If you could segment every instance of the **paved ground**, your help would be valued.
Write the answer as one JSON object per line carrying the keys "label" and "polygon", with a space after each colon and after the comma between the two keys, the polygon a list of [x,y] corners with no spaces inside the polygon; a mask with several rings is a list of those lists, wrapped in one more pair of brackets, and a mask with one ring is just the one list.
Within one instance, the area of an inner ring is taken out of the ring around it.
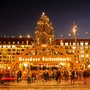
{"label": "paved ground", "polygon": [[[3,84],[5,85],[18,86],[24,86],[22,85],[27,86],[27,85],[34,86],[58,86],[56,85],[61,86],[72,86],[71,84],[70,85],[71,81],[70,80],[66,81],[65,80],[61,80],[61,83],[60,84],[56,84],[58,83],[54,80],[48,81],[36,80],[34,83],[28,84],[26,80],[23,80],[19,82],[13,81],[15,82],[7,82]],[[83,83],[85,82],[81,81],[75,81],[75,84],[73,86],[74,86],[78,85],[76,86],[82,86],[80,85],[87,86],[85,85],[89,86],[90,86],[90,83],[86,84]]]}
{"label": "paved ground", "polygon": [[2,85],[0,85],[0,90],[82,90],[80,89],[86,90],[90,90],[90,83],[89,83],[85,85],[83,82],[84,81],[77,81],[76,80],[75,85],[70,85],[70,81],[71,80],[67,81],[62,80],[61,83],[62,84],[56,84],[58,83],[54,80],[48,81],[47,82],[45,81],[43,82],[40,80],[35,81],[35,83],[27,84],[27,81],[23,80],[24,81],[21,81],[17,83],[18,82],[13,82],[5,83]]}

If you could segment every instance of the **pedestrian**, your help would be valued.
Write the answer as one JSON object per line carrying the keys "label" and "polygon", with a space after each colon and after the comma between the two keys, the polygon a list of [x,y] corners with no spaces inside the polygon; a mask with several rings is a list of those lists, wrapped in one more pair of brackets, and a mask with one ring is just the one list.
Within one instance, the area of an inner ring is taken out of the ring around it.
{"label": "pedestrian", "polygon": [[74,85],[75,81],[75,71],[73,71],[75,70],[71,71],[71,85]]}
{"label": "pedestrian", "polygon": [[32,72],[28,71],[27,76],[27,83],[30,84],[31,82],[31,73]]}
{"label": "pedestrian", "polygon": [[83,75],[84,80],[84,84],[87,84],[89,75],[88,73],[90,73],[86,70],[84,70]]}
{"label": "pedestrian", "polygon": [[65,79],[65,81],[68,81],[69,75],[69,73],[66,69],[63,74],[63,75]]}
{"label": "pedestrian", "polygon": [[79,75],[79,79],[81,82],[83,74],[82,70],[79,70],[78,77]]}
{"label": "pedestrian", "polygon": [[19,82],[19,70],[17,73],[17,82]]}
{"label": "pedestrian", "polygon": [[60,84],[61,82],[61,71],[58,69],[56,72],[56,78],[57,84]]}

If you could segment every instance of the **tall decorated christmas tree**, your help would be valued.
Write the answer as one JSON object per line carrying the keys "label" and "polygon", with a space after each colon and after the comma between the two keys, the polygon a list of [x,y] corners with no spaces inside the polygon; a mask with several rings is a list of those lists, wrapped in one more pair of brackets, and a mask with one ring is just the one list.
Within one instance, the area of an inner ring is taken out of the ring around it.
{"label": "tall decorated christmas tree", "polygon": [[52,24],[49,19],[45,14],[44,12],[43,12],[39,20],[38,20],[35,32],[35,37],[37,41],[37,43],[42,44],[52,44],[54,40],[54,27],[53,29]]}

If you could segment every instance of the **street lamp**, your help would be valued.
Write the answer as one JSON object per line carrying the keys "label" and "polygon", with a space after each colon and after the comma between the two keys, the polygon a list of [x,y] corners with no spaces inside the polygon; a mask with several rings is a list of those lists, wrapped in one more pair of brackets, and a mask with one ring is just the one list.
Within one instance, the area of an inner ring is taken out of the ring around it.
{"label": "street lamp", "polygon": [[76,63],[78,63],[77,56],[77,37],[76,39],[77,31],[77,27],[74,23],[73,30],[74,35],[75,39],[76,49]]}
{"label": "street lamp", "polygon": [[27,35],[27,38],[30,38],[30,35]]}
{"label": "street lamp", "polygon": [[22,38],[21,34],[19,37],[20,38]]}

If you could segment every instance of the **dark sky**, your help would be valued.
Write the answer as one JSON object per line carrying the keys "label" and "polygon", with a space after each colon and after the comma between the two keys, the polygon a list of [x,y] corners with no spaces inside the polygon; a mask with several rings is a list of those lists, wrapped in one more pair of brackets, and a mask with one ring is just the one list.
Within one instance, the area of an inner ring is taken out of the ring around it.
{"label": "dark sky", "polygon": [[[80,34],[76,36],[78,37],[76,38],[90,38],[90,0],[0,0],[0,35],[19,36],[19,35],[26,36],[28,34],[30,34],[31,37],[34,37],[34,33],[37,21],[38,21],[40,16],[41,16],[42,12],[46,12],[45,13],[49,18],[53,25],[55,32],[55,38],[60,38],[61,33],[62,34],[64,39],[65,38],[73,38],[73,35],[70,37],[67,35],[70,33],[72,34],[73,21],[75,21],[78,28],[77,31]],[[88,32],[88,34],[84,34],[87,32]]]}

